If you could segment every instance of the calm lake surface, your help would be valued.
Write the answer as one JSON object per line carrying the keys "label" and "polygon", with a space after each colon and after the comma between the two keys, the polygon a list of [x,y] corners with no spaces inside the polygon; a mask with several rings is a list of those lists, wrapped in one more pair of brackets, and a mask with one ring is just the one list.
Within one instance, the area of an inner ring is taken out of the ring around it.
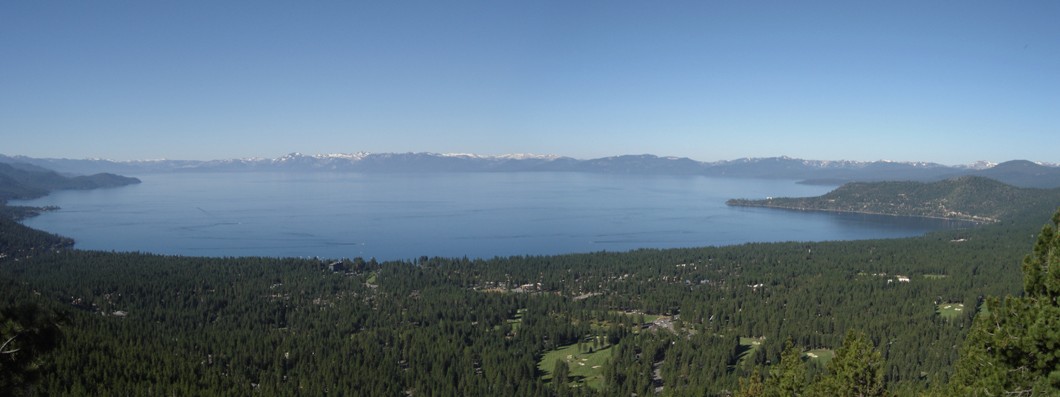
{"label": "calm lake surface", "polygon": [[44,198],[16,203],[35,206],[56,205],[63,209],[23,221],[28,226],[74,238],[77,248],[202,256],[250,256],[405,259],[422,256],[483,257],[739,244],[749,242],[846,240],[903,237],[959,226],[954,222],[908,218],[789,211],[772,209],[728,207],[724,202],[730,198],[764,198],[768,196],[817,196],[834,187],[800,185],[788,180],[726,179],[691,176],[641,176],[571,173],[467,173],[443,174],[271,173],[139,174],[142,184],[112,189],[55,192]]}

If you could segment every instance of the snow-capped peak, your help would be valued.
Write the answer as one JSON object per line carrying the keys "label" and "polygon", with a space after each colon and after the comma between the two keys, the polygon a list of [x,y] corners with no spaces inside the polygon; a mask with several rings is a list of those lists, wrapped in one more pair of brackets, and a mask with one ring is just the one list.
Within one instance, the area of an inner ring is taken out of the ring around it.
{"label": "snow-capped peak", "polygon": [[539,159],[544,159],[549,160],[558,158],[561,156],[553,155],[543,155],[527,153],[504,154],[500,155],[483,155],[468,153],[445,153],[436,155],[443,157],[451,157],[477,159],[496,160],[516,160]]}
{"label": "snow-capped peak", "polygon": [[980,170],[987,169],[995,167],[999,163],[984,160],[980,160],[966,166],[967,168],[972,169]]}
{"label": "snow-capped peak", "polygon": [[528,153],[517,153],[515,154],[506,154],[495,157],[502,159],[521,160],[533,159],[550,160],[558,159],[561,156],[548,154],[549,155],[544,155]]}
{"label": "snow-capped peak", "polygon": [[370,155],[372,153],[364,152],[358,152],[354,153],[334,153],[324,154],[313,156],[321,159],[339,159],[356,160],[360,160]]}

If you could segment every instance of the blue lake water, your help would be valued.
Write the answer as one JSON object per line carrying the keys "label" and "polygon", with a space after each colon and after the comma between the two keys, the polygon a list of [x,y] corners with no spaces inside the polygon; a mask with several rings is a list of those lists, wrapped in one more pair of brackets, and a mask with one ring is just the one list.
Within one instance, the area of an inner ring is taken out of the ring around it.
{"label": "blue lake water", "polygon": [[483,257],[739,244],[747,242],[849,240],[914,236],[957,225],[951,221],[731,207],[724,204],[728,198],[764,198],[768,196],[817,196],[833,187],[801,185],[789,180],[728,179],[693,176],[639,176],[575,173],[468,173],[436,174],[282,173],[181,173],[138,175],[144,183],[120,188],[83,191],[59,191],[40,199],[12,203],[37,206],[56,205],[62,209],[23,221],[28,226],[75,238],[77,248],[202,256],[253,256],[406,259],[422,256]]}

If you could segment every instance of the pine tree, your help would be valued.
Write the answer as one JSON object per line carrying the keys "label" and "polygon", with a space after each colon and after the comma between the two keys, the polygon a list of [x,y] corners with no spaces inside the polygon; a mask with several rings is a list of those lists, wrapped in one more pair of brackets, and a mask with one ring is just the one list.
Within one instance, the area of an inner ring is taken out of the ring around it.
{"label": "pine tree", "polygon": [[847,333],[840,348],[836,351],[836,355],[829,364],[829,374],[814,385],[812,395],[839,397],[873,397],[886,395],[886,386],[884,382],[884,364],[880,352],[875,349],[873,344],[864,333],[851,330]]}
{"label": "pine tree", "polygon": [[795,346],[793,342],[789,339],[781,356],[780,361],[775,368],[770,369],[770,375],[765,384],[765,397],[792,397],[801,395],[807,384],[807,373],[806,364],[802,361],[800,349]]}
{"label": "pine tree", "polygon": [[1057,231],[1060,226],[1060,210],[1052,218],[1052,225],[1044,226],[1031,253],[1022,262],[1024,277],[1024,293],[1022,297],[989,298],[986,303],[987,310],[979,315],[968,336],[948,393],[974,396],[987,395],[1060,396],[1060,300],[1060,235]]}
{"label": "pine tree", "polygon": [[0,309],[0,395],[8,395],[35,394],[30,392],[39,380],[41,365],[41,356],[56,347],[61,337],[57,324],[58,320],[51,312],[46,311],[34,304],[24,304]]}
{"label": "pine tree", "polygon": [[555,361],[554,368],[552,374],[552,381],[557,388],[560,388],[566,386],[569,380],[569,372],[570,370],[568,364],[562,359],[558,359]]}
{"label": "pine tree", "polygon": [[739,389],[733,397],[765,397],[765,387],[761,379],[762,378],[755,370],[746,378],[742,378],[738,380],[739,384]]}

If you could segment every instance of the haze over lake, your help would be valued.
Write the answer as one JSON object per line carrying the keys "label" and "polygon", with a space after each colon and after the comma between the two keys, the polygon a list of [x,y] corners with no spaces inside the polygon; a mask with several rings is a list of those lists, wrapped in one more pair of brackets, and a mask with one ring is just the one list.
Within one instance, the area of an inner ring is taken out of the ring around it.
{"label": "haze over lake", "polygon": [[27,205],[57,205],[63,209],[23,221],[29,226],[75,238],[77,248],[202,256],[250,256],[405,259],[422,256],[485,257],[739,244],[749,242],[846,240],[915,236],[934,230],[957,227],[959,223],[938,220],[729,207],[723,202],[730,198],[764,198],[770,196],[817,196],[835,187],[801,185],[792,180],[728,179],[693,176],[640,176],[579,173],[451,173],[417,174],[306,173],[174,173],[137,175],[144,183],[120,188],[83,191],[59,191],[40,199],[16,203]]}

